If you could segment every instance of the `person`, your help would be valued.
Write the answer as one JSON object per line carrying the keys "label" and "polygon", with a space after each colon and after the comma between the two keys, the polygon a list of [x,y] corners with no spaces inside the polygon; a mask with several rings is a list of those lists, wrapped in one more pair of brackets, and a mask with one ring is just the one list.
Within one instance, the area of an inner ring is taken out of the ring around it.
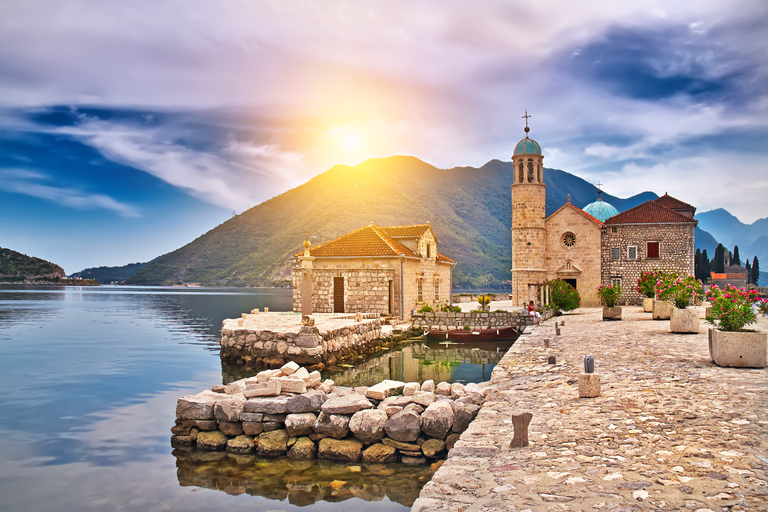
{"label": "person", "polygon": [[528,305],[527,310],[528,311],[528,315],[534,317],[536,321],[536,325],[540,325],[540,313],[536,311],[534,304],[535,303],[531,300]]}

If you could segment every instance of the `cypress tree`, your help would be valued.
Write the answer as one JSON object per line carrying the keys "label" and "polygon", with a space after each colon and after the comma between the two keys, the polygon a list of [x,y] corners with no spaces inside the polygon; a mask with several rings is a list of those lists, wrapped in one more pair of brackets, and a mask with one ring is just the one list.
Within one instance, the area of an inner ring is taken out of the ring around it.
{"label": "cypress tree", "polygon": [[703,249],[701,257],[702,263],[702,282],[706,282],[711,276],[710,269],[711,269],[710,265],[710,261],[708,257],[707,250]]}
{"label": "cypress tree", "polygon": [[756,285],[759,283],[759,262],[757,257],[756,255],[753,259],[752,266],[752,283]]}
{"label": "cypress tree", "polygon": [[716,273],[724,273],[724,263],[725,249],[722,244],[718,244],[717,248],[716,248],[714,257],[711,263],[712,270]]}
{"label": "cypress tree", "polygon": [[695,278],[701,280],[702,270],[702,255],[701,251],[698,247],[695,252],[694,261],[694,274]]}
{"label": "cypress tree", "polygon": [[747,258],[749,257],[745,258],[745,265],[747,281],[747,284],[750,284],[752,282],[752,278],[751,265],[749,259]]}
{"label": "cypress tree", "polygon": [[735,245],[733,251],[731,265],[735,264],[740,266],[741,264],[738,245]]}

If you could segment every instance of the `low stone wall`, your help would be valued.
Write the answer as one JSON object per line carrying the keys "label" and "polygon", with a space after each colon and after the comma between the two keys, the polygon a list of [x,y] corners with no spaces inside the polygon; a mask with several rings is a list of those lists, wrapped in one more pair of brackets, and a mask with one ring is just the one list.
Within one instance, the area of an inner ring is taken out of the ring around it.
{"label": "low stone wall", "polygon": [[[474,294],[470,295],[460,294],[453,294],[452,297],[452,303],[462,303],[477,302],[479,296],[484,294]],[[510,300],[510,296],[506,293],[500,294],[493,294],[489,293],[484,295],[491,295],[495,301],[503,301]]]}
{"label": "low stone wall", "polygon": [[266,457],[286,456],[292,459],[324,459],[373,463],[401,462],[407,464],[421,464],[443,458],[477,414],[484,400],[484,391],[477,385],[427,381],[421,384],[387,380],[370,387],[353,388],[336,387],[330,379],[321,383],[319,372],[309,372],[291,361],[279,370],[268,370],[253,377],[180,398],[177,403],[175,425],[172,429],[172,447],[210,451],[225,451],[237,454],[254,454]]}
{"label": "low stone wall", "polygon": [[303,365],[314,366],[319,364],[330,365],[344,359],[355,358],[359,354],[368,352],[374,348],[382,337],[381,324],[379,319],[366,319],[334,329],[320,329],[314,326],[302,326],[295,332],[280,332],[248,326],[247,322],[243,323],[242,319],[225,320],[222,330],[221,343],[221,358],[225,363],[242,365],[257,368],[273,368],[280,367],[288,361],[294,361]]}
{"label": "low stone wall", "polygon": [[527,322],[527,317],[516,312],[501,311],[501,312],[427,312],[412,316],[412,327],[436,330],[441,330],[462,329],[466,326],[473,330],[488,329],[524,324]]}

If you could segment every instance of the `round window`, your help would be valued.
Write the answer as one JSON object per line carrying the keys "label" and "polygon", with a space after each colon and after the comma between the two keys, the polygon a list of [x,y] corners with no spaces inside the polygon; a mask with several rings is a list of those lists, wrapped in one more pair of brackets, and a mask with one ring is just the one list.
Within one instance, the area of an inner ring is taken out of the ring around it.
{"label": "round window", "polygon": [[563,244],[567,247],[570,248],[574,246],[576,242],[576,235],[571,232],[567,232],[563,234],[562,239]]}

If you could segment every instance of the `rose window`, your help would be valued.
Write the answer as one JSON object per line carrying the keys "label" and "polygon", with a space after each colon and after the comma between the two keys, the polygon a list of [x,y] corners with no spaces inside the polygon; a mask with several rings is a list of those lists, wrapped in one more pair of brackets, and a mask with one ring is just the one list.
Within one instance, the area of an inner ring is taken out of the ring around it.
{"label": "rose window", "polygon": [[571,232],[567,232],[563,234],[562,241],[565,246],[569,248],[574,246],[576,242],[576,235]]}

